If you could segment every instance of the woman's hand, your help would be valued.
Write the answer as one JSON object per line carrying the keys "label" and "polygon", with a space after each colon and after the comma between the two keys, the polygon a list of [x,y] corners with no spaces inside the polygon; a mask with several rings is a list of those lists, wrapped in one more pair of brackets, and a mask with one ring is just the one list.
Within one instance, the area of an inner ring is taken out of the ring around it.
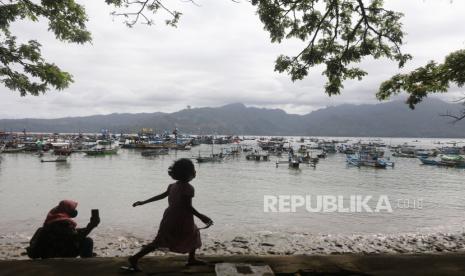
{"label": "woman's hand", "polygon": [[134,207],[139,206],[144,204],[144,202],[140,201],[136,201],[135,204],[134,202],[132,206]]}
{"label": "woman's hand", "polygon": [[207,216],[203,215],[202,214],[199,218],[202,222],[208,226],[209,226],[213,225],[213,221]]}
{"label": "woman's hand", "polygon": [[91,216],[90,221],[88,225],[92,228],[94,228],[98,226],[100,222],[100,218],[98,217],[92,217]]}

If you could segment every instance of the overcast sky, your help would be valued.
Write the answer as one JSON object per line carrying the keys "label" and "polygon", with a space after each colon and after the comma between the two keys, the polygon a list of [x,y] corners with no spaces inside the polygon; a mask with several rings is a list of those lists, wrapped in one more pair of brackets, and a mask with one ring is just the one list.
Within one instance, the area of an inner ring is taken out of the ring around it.
{"label": "overcast sky", "polygon": [[[171,112],[182,109],[189,105],[193,107],[216,106],[237,102],[252,106],[284,109],[290,113],[303,114],[322,107],[344,103],[376,103],[375,94],[381,82],[399,71],[395,63],[387,60],[365,60],[361,65],[370,74],[361,81],[346,82],[342,95],[329,97],[324,92],[324,78],[321,74],[321,68],[313,69],[305,80],[292,83],[288,75],[274,72],[274,61],[279,54],[296,54],[302,49],[295,43],[272,44],[252,6],[248,2],[236,3],[229,0],[196,0],[200,7],[185,2],[171,0],[183,14],[177,28],[166,27],[162,22],[154,26],[138,25],[131,29],[110,15],[112,8],[105,5],[103,0],[77,1],[84,5],[89,16],[88,28],[93,34],[93,44],[77,45],[59,42],[48,32],[46,24],[29,22],[14,24],[13,32],[22,40],[36,39],[43,44],[42,52],[45,57],[73,75],[75,82],[65,91],[50,91],[45,95],[20,97],[18,93],[0,86],[0,118],[13,118],[34,117],[47,118],[129,112],[133,113],[162,111]],[[430,60],[442,61],[445,55],[451,51],[465,48],[465,1],[435,0],[385,0],[387,7],[405,13],[403,21],[407,36],[403,50],[414,55],[414,59],[406,65],[406,70],[418,67]],[[462,89],[454,88],[441,98],[452,100],[462,95]]]}

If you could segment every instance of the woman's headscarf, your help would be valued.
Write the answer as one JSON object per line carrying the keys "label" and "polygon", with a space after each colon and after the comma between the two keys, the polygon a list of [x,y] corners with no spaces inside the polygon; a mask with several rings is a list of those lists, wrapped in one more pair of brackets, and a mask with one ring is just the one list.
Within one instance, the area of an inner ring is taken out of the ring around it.
{"label": "woman's headscarf", "polygon": [[68,221],[73,227],[74,229],[77,225],[76,222],[72,219],[70,214],[71,214],[75,211],[78,204],[77,202],[70,200],[63,200],[59,202],[59,205],[50,210],[44,223],[44,225],[46,225],[59,221]]}

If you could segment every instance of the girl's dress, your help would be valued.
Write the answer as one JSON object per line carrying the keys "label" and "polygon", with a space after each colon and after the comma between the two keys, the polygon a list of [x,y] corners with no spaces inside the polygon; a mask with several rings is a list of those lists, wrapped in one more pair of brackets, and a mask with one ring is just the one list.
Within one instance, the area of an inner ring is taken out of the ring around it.
{"label": "girl's dress", "polygon": [[182,253],[187,253],[193,250],[201,247],[201,242],[199,230],[194,223],[194,219],[192,211],[191,199],[194,197],[194,187],[188,183],[181,183],[177,182],[168,186],[168,200],[169,206],[165,211],[159,227],[157,235],[154,241],[154,245],[158,248],[166,248],[173,252]]}

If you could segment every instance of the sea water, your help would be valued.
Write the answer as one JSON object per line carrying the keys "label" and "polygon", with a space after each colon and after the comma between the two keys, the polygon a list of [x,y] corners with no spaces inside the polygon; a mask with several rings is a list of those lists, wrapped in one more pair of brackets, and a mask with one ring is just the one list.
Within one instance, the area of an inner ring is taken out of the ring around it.
{"label": "sea water", "polygon": [[[344,154],[329,154],[326,159],[321,159],[315,168],[302,164],[298,170],[289,168],[285,165],[276,166],[277,157],[272,156],[268,162],[247,161],[243,152],[239,157],[227,159],[220,163],[196,163],[197,176],[191,183],[195,188],[194,206],[198,211],[211,217],[215,223],[207,232],[213,237],[226,238],[242,235],[251,235],[265,231],[274,233],[341,234],[369,234],[430,233],[454,231],[462,231],[465,224],[465,169],[446,168],[422,165],[418,159],[391,158],[395,163],[394,168],[381,169],[347,166]],[[88,223],[92,209],[100,209],[101,225],[93,232],[120,235],[133,235],[148,239],[153,238],[167,204],[167,199],[133,208],[132,202],[146,199],[165,191],[172,181],[166,171],[175,159],[183,157],[190,158],[211,153],[212,145],[201,145],[189,151],[171,151],[169,155],[154,157],[143,157],[138,150],[120,149],[116,156],[91,157],[78,153],[72,154],[67,163],[41,163],[39,157],[30,153],[2,154],[0,164],[0,231],[1,235],[18,234],[31,235],[43,222],[48,211],[64,198],[79,201],[77,223],[83,227]],[[308,212],[303,207],[294,212],[264,212],[264,196],[283,196],[340,196],[348,199],[352,196],[387,197],[392,205],[392,212]],[[386,144],[401,144],[405,142],[422,147],[434,147],[436,141],[446,142],[453,139],[397,139],[382,138]],[[214,145],[213,150],[217,152],[232,145]],[[292,144],[297,148],[301,139],[294,136]],[[256,145],[255,141],[245,141],[247,145]],[[408,206],[398,204],[407,201],[412,203]],[[354,142],[365,138],[349,138]]]}

